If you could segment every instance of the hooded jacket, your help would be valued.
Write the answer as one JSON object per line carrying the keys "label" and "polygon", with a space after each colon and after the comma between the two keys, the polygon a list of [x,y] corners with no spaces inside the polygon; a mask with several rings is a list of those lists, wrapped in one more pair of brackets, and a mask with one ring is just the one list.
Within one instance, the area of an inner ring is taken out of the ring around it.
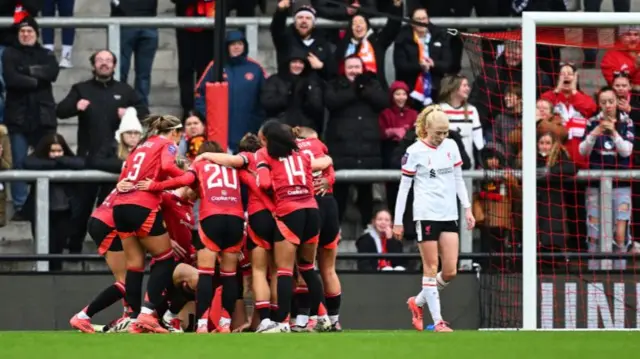
{"label": "hooded jacket", "polygon": [[[241,138],[248,132],[257,132],[265,118],[263,109],[260,104],[260,93],[265,80],[265,72],[261,65],[247,56],[248,50],[248,45],[244,34],[239,31],[231,31],[227,33],[226,40],[227,45],[233,42],[240,41],[244,42],[244,51],[241,55],[231,58],[228,53],[224,68],[224,78],[228,85],[229,91],[228,142],[229,148],[235,152]],[[213,60],[208,66],[196,85],[196,96],[194,106],[201,118],[206,118],[206,84],[213,81]],[[212,125],[208,122],[214,119],[207,119],[207,124]]]}
{"label": "hooded jacket", "polygon": [[306,58],[306,52],[298,48],[294,48],[288,62],[295,60],[302,60],[305,65],[303,72],[298,75],[292,74],[287,67],[287,72],[280,72],[267,79],[261,93],[261,103],[266,112],[267,117],[277,119],[291,126],[304,126],[312,128],[318,133],[322,133],[324,114],[323,83],[319,76],[312,70]]}
{"label": "hooded jacket", "polygon": [[[386,130],[393,128],[403,128],[409,131],[413,128],[417,118],[418,113],[414,109],[409,106],[409,88],[404,82],[398,81],[394,81],[389,90],[389,100],[390,106],[381,112],[378,119],[381,134],[382,144],[382,150],[383,164],[385,168],[398,169],[398,164],[392,162],[393,154],[400,141],[392,139],[386,135]],[[394,99],[394,93],[399,90],[404,90],[407,94],[407,103],[401,108],[396,105]]]}

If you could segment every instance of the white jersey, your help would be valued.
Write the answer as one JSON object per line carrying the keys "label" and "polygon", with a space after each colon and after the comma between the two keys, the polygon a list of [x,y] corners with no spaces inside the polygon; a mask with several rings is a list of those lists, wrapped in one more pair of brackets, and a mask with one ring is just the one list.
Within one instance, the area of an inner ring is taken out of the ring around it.
{"label": "white jersey", "polygon": [[449,127],[450,131],[457,131],[461,135],[465,150],[471,160],[472,168],[475,167],[473,151],[474,144],[478,150],[482,150],[484,147],[484,139],[478,111],[475,106],[468,104],[466,111],[464,107],[456,108],[453,107],[447,103],[441,103],[439,104],[443,111],[448,117],[450,123]]}
{"label": "white jersey", "polygon": [[456,195],[457,197],[456,181],[454,173],[454,167],[463,165],[457,144],[452,140],[447,138],[436,148],[420,140],[415,143],[408,148],[402,160],[402,174],[414,177],[414,192],[413,217],[414,221],[451,221],[459,219]]}

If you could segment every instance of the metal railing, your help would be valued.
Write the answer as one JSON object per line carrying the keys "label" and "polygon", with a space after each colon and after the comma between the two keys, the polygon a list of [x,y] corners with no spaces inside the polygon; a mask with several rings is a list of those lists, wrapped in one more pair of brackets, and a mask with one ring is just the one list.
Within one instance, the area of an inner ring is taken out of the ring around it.
{"label": "metal railing", "polygon": [[[48,231],[49,227],[49,188],[50,182],[115,182],[118,177],[113,174],[94,170],[74,171],[44,171],[12,170],[10,171],[0,171],[0,182],[25,181],[35,181],[36,199],[36,213],[35,236],[36,254],[45,255],[49,253]],[[613,198],[613,179],[625,179],[640,178],[640,170],[614,171],[590,171],[580,171],[576,177],[579,180],[600,180],[601,216],[601,248],[603,252],[611,252],[613,240],[613,215],[611,209]],[[354,183],[361,182],[398,182],[402,176],[399,170],[341,170],[336,172],[336,180],[340,182]],[[492,178],[500,178],[505,175],[503,171],[493,171],[472,170],[462,172],[466,180]],[[38,271],[48,271],[48,262],[39,261],[36,267]],[[467,249],[462,251],[465,257],[471,251]],[[520,176],[520,171],[513,171],[516,177]],[[471,239],[461,237],[461,241]]]}
{"label": "metal railing", "polygon": [[[36,19],[41,27],[68,28],[107,28],[107,48],[115,54],[120,54],[120,34],[122,27],[171,28],[214,28],[214,18],[172,17],[58,17],[46,17]],[[457,28],[497,28],[518,27],[522,24],[519,18],[486,17],[484,18],[431,18],[430,22],[439,26]],[[273,19],[269,17],[251,18],[237,18],[231,17],[225,20],[227,27],[244,29],[248,45],[248,55],[257,59],[259,44],[259,29],[269,27]],[[322,19],[317,19],[316,26],[322,28],[335,28],[347,26],[347,22],[339,22]],[[0,27],[10,27],[13,23],[13,18],[7,17],[0,17]],[[371,19],[371,25],[375,27],[382,27],[388,21],[383,18]],[[119,80],[119,70],[116,65],[114,79]],[[293,22],[289,18],[288,23]]]}

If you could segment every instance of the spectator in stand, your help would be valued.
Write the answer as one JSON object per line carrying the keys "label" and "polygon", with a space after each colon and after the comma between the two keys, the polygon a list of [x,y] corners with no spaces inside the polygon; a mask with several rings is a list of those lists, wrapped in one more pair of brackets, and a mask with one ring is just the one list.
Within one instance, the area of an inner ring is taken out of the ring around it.
{"label": "spectator in stand", "polygon": [[[226,40],[228,52],[224,70],[229,87],[229,116],[228,129],[229,149],[235,152],[241,138],[248,132],[256,133],[264,120],[264,111],[260,105],[260,95],[265,79],[265,72],[261,65],[247,56],[248,50],[248,45],[244,34],[239,31],[229,31],[226,36]],[[209,66],[196,85],[195,111],[201,118],[206,119],[206,84],[213,81],[213,62],[210,62]]]}
{"label": "spectator in stand", "polygon": [[[387,50],[394,41],[400,31],[402,25],[400,21],[391,17],[387,19],[387,22],[382,30],[377,31],[372,28],[369,22],[369,18],[365,15],[358,13],[351,17],[344,37],[337,43],[337,47],[335,53],[339,66],[339,73],[344,74],[344,59],[354,54],[360,57],[365,66],[365,71],[369,71],[378,75],[378,79],[384,88],[388,88],[385,73],[385,59]],[[402,16],[402,0],[393,0],[393,8],[390,14],[399,18]]]}
{"label": "spectator in stand", "polygon": [[137,111],[133,106],[126,109],[118,129],[115,133],[114,140],[110,141],[106,141],[91,160],[90,166],[95,169],[120,175],[124,162],[133,149],[140,143],[143,129],[137,116]]}
{"label": "spectator in stand", "polygon": [[520,143],[516,144],[511,142],[510,136],[516,129],[521,129],[522,123],[522,92],[519,84],[507,87],[504,99],[504,105],[505,111],[497,116],[495,121],[494,132],[489,134],[485,134],[485,138],[490,142],[498,142],[505,146],[504,152],[505,158],[509,163],[513,163],[515,159],[520,151]]}
{"label": "spectator in stand", "polygon": [[[365,230],[363,235],[356,240],[357,253],[376,253],[380,254],[395,253],[403,253],[403,245],[401,240],[394,237],[392,233],[391,214],[388,209],[378,209],[374,214],[370,223]],[[405,271],[405,261],[401,259],[387,260],[389,259],[367,259],[363,260],[359,260],[357,265],[360,272],[374,272],[379,270],[384,271],[394,270],[401,271]]]}
{"label": "spectator in stand", "polygon": [[337,73],[337,68],[331,48],[324,38],[317,31],[315,27],[316,16],[316,12],[314,8],[309,6],[299,6],[294,9],[294,22],[291,26],[287,27],[286,23],[287,17],[291,4],[291,0],[281,0],[278,4],[277,10],[274,14],[270,28],[272,39],[277,55],[278,73],[286,73],[288,69],[290,56],[294,48],[302,49],[307,55],[307,59],[314,71],[318,72],[321,78],[327,81],[335,77]]}
{"label": "spectator in stand", "polygon": [[614,73],[623,71],[628,72],[630,77],[632,86],[636,89],[640,89],[640,69],[637,64],[639,59],[638,52],[640,49],[640,26],[620,26],[618,29],[618,43],[619,47],[614,49],[608,50],[605,54],[600,65],[603,76],[609,85],[613,85]]}
{"label": "spectator in stand", "polygon": [[[67,244],[72,228],[78,224],[72,221],[72,201],[75,194],[74,183],[50,183],[49,196],[49,254],[62,254]],[[25,159],[25,168],[32,170],[50,171],[61,170],[80,170],[85,168],[84,158],[76,157],[61,134],[51,133],[42,138],[32,154]],[[36,193],[32,190],[25,204],[24,214],[31,224],[34,239],[36,234],[35,227],[35,214]],[[62,269],[62,261],[50,261],[50,270],[57,271]]]}
{"label": "spectator in stand", "polygon": [[[38,43],[39,29],[37,22],[31,17],[26,17],[18,25],[18,44],[4,50],[2,64],[6,88],[5,123],[9,131],[14,169],[22,169],[30,146],[35,147],[45,135],[56,132],[57,122],[55,111],[55,102],[52,89],[52,83],[56,81],[59,71],[58,63],[53,53],[43,47]],[[20,211],[26,200],[28,193],[27,184],[23,182],[12,182],[12,193],[17,221],[21,218]]]}
{"label": "spectator in stand", "polygon": [[287,71],[270,76],[266,81],[262,91],[260,100],[268,118],[274,118],[293,127],[298,126],[305,126],[313,129],[318,133],[323,133],[324,115],[324,100],[323,81],[311,67],[304,52],[298,48],[293,48]]}
{"label": "spectator in stand", "polygon": [[482,127],[479,118],[477,109],[467,101],[471,90],[467,78],[461,75],[455,76],[447,76],[442,80],[439,94],[440,106],[442,110],[449,118],[450,130],[459,133],[463,140],[465,151],[471,160],[472,168],[475,168],[474,151],[474,146],[477,151],[483,150],[485,143]]}
{"label": "spectator in stand", "polygon": [[[56,9],[59,17],[73,17],[75,0],[45,0],[43,9],[42,10],[42,16],[47,17],[54,17],[56,14]],[[62,34],[62,49],[59,67],[67,69],[73,67],[72,60],[72,53],[75,34],[75,28],[66,27],[61,30]],[[53,52],[55,44],[55,28],[43,28],[43,46]]]}
{"label": "spectator in stand", "polygon": [[[504,51],[496,60],[489,62],[485,62],[480,70],[480,74],[475,80],[469,98],[470,103],[476,106],[482,126],[486,134],[493,132],[493,124],[497,115],[503,112],[504,97],[507,91],[507,87],[515,85],[522,86],[522,58],[521,43],[514,41],[506,41],[504,47]],[[548,89],[553,89],[553,82],[551,78],[543,72],[539,70],[537,79],[538,89],[538,95]]]}
{"label": "spectator in stand", "polygon": [[[115,133],[128,107],[135,107],[139,116],[143,117],[148,115],[149,111],[135,90],[124,82],[114,80],[113,76],[117,60],[116,56],[108,50],[99,50],[90,57],[93,79],[74,84],[67,95],[57,106],[56,112],[59,119],[66,119],[78,116],[78,122],[77,136],[78,140],[77,155],[86,159],[87,163],[91,164],[94,157],[103,146],[110,144]],[[85,183],[78,184],[77,194],[73,208],[74,223],[77,223],[71,236],[70,247],[70,253],[80,253],[82,249],[82,244],[86,235],[86,224],[96,201],[100,204],[113,188],[113,183]]]}
{"label": "spectator in stand", "polygon": [[[178,62],[178,82],[180,90],[180,102],[183,112],[183,119],[189,118],[189,114],[194,108],[194,91],[196,80],[200,78],[206,69],[208,64],[213,57],[213,50],[214,46],[202,46],[202,44],[214,44],[214,33],[212,29],[196,28],[176,28],[176,39]],[[215,14],[215,1],[203,0],[171,0],[175,5],[175,14],[179,17],[206,17],[213,18]]]}
{"label": "spectator in stand", "polygon": [[[409,93],[409,88],[404,82],[396,81],[390,86],[389,95],[390,106],[382,111],[379,116],[378,123],[380,127],[382,163],[383,168],[398,170],[399,162],[395,161],[395,153],[401,141],[409,130],[414,128],[418,113],[408,105]],[[387,204],[389,208],[395,208],[395,201],[397,194],[399,184],[396,182],[386,182],[386,188]]]}
{"label": "spectator in stand", "polygon": [[[597,64],[597,49],[585,49],[584,54],[584,61],[583,68],[595,68]],[[584,0],[584,12],[600,12],[603,0]],[[613,6],[615,12],[630,12],[631,4],[631,0],[612,0]],[[591,28],[587,27],[584,32],[593,31],[597,40],[598,32],[597,28]]]}
{"label": "spectator in stand", "polygon": [[[131,62],[132,55],[134,58],[134,68],[136,76],[134,86],[135,89],[146,106],[149,106],[149,94],[151,86],[151,75],[153,63],[158,46],[158,30],[153,28],[122,27],[120,37],[120,81],[127,83]],[[157,17],[158,0],[118,0],[116,1],[111,1],[111,17]]]}
{"label": "spectator in stand", "polygon": [[[380,151],[381,139],[378,121],[378,115],[388,104],[388,98],[375,74],[371,72],[364,72],[364,64],[358,56],[352,55],[345,60],[345,75],[329,82],[325,94],[325,103],[329,111],[329,117],[325,137],[325,142],[331,154],[335,170],[350,169],[377,169],[382,168],[382,156]],[[368,183],[356,185],[358,193],[358,205],[363,223],[368,218],[372,218],[372,209],[373,201],[372,184]],[[343,219],[349,195],[350,184],[336,183],[334,187],[334,195],[337,200],[340,215]]]}
{"label": "spectator in stand", "polygon": [[184,133],[179,143],[179,154],[192,161],[197,157],[200,146],[206,141],[206,127],[202,119],[192,112],[185,120]]}
{"label": "spectator in stand", "polygon": [[451,59],[450,40],[449,35],[443,30],[431,24],[426,9],[419,8],[412,12],[412,20],[426,25],[427,26],[407,25],[402,28],[395,41],[393,57],[397,80],[405,82],[411,90],[410,96],[415,102],[411,105],[420,110],[423,106],[431,104],[437,97],[441,80],[450,70]]}
{"label": "spectator in stand", "polygon": [[[11,147],[10,143],[8,130],[5,125],[0,125],[0,171],[5,170],[9,170],[13,167],[12,160]],[[0,228],[6,225],[8,220],[6,217],[6,210],[7,188],[5,183],[0,183]]]}
{"label": "spectator in stand", "polygon": [[[627,113],[618,110],[618,100],[614,88],[606,87],[598,91],[597,98],[600,112],[588,120],[586,134],[579,146],[580,154],[589,158],[590,169],[605,170],[630,169],[630,158],[633,151],[633,143],[635,139],[634,125]],[[631,236],[629,223],[631,219],[631,185],[629,180],[614,180],[612,197],[613,203],[605,204],[605,208],[611,208],[614,213],[614,223],[612,223],[614,236],[613,252],[625,252],[629,250],[631,245]],[[602,250],[599,246],[601,236],[600,215],[600,184],[596,181],[589,181],[586,197],[588,248],[590,252],[598,252]],[[589,269],[599,269],[598,261],[589,260]],[[624,269],[623,261],[615,261],[616,269]]]}
{"label": "spectator in stand", "polygon": [[578,167],[583,169],[588,168],[588,160],[579,152],[578,147],[584,136],[587,121],[597,110],[597,106],[592,98],[578,89],[578,75],[576,67],[572,64],[561,63],[559,78],[555,90],[550,90],[542,94],[541,98],[550,101],[554,106],[554,112],[562,119],[564,127],[567,129],[568,135],[567,141],[565,145],[571,159],[575,162]]}

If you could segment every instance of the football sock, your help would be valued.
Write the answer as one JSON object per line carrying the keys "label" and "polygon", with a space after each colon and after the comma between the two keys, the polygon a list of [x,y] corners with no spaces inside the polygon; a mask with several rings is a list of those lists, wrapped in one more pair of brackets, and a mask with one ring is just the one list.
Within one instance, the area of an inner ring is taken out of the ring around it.
{"label": "football sock", "polygon": [[196,317],[200,321],[207,310],[210,306],[212,301],[214,292],[213,287],[213,282],[214,268],[199,267],[198,271],[199,275],[196,294]]}
{"label": "football sock", "polygon": [[291,270],[287,269],[277,269],[277,287],[278,309],[277,314],[273,320],[280,323],[285,321],[287,317],[290,313],[291,305],[291,301],[293,293],[293,274]]}
{"label": "football sock", "polygon": [[334,324],[339,321],[339,314],[341,303],[341,292],[336,294],[325,294],[325,299],[327,310],[331,323]]}
{"label": "football sock", "polygon": [[101,311],[115,303],[124,297],[125,289],[124,283],[117,282],[112,285],[104,289],[88,306],[85,313],[88,317],[93,317],[97,313]]}
{"label": "football sock", "polygon": [[276,321],[278,316],[278,311],[279,309],[278,304],[270,304],[270,318],[272,321]]}
{"label": "football sock", "polygon": [[149,280],[147,286],[147,292],[149,299],[149,303],[145,303],[144,306],[150,309],[155,309],[161,306],[161,305],[165,299],[164,292],[172,283],[172,275],[175,268],[175,260],[172,248],[167,251],[154,257],[155,263],[152,269],[151,267]]}
{"label": "football sock", "polygon": [[257,301],[255,304],[255,310],[258,312],[259,318],[261,322],[265,320],[270,318],[270,303],[267,301]]}
{"label": "football sock", "polygon": [[438,290],[442,290],[450,283],[449,281],[445,281],[442,276],[442,272],[438,272],[436,276],[437,286]]}
{"label": "football sock", "polygon": [[437,323],[442,320],[439,293],[437,286],[437,282],[435,277],[423,277],[422,284],[423,282],[423,286],[422,290],[416,299],[416,304],[421,307],[426,303],[433,319],[434,323]]}
{"label": "football sock", "polygon": [[235,271],[231,272],[226,272],[221,270],[220,274],[222,285],[222,305],[224,309],[228,312],[230,318],[231,318],[235,309],[235,305],[238,295],[238,283]]}
{"label": "football sock", "polygon": [[299,264],[299,270],[309,290],[309,307],[313,311],[317,311],[318,307],[321,303],[324,304],[324,291],[320,277],[318,273],[316,272],[313,264]]}
{"label": "football sock", "polygon": [[137,318],[138,314],[140,313],[142,300],[142,285],[144,273],[143,274],[144,268],[128,268],[127,270],[125,282],[125,300],[129,305],[131,309],[131,318]]}
{"label": "football sock", "polygon": [[294,303],[297,307],[297,310],[293,311],[292,309],[292,315],[296,315],[296,325],[301,326],[306,326],[309,318],[310,310],[310,295],[307,286],[298,286],[295,291],[294,298]]}

